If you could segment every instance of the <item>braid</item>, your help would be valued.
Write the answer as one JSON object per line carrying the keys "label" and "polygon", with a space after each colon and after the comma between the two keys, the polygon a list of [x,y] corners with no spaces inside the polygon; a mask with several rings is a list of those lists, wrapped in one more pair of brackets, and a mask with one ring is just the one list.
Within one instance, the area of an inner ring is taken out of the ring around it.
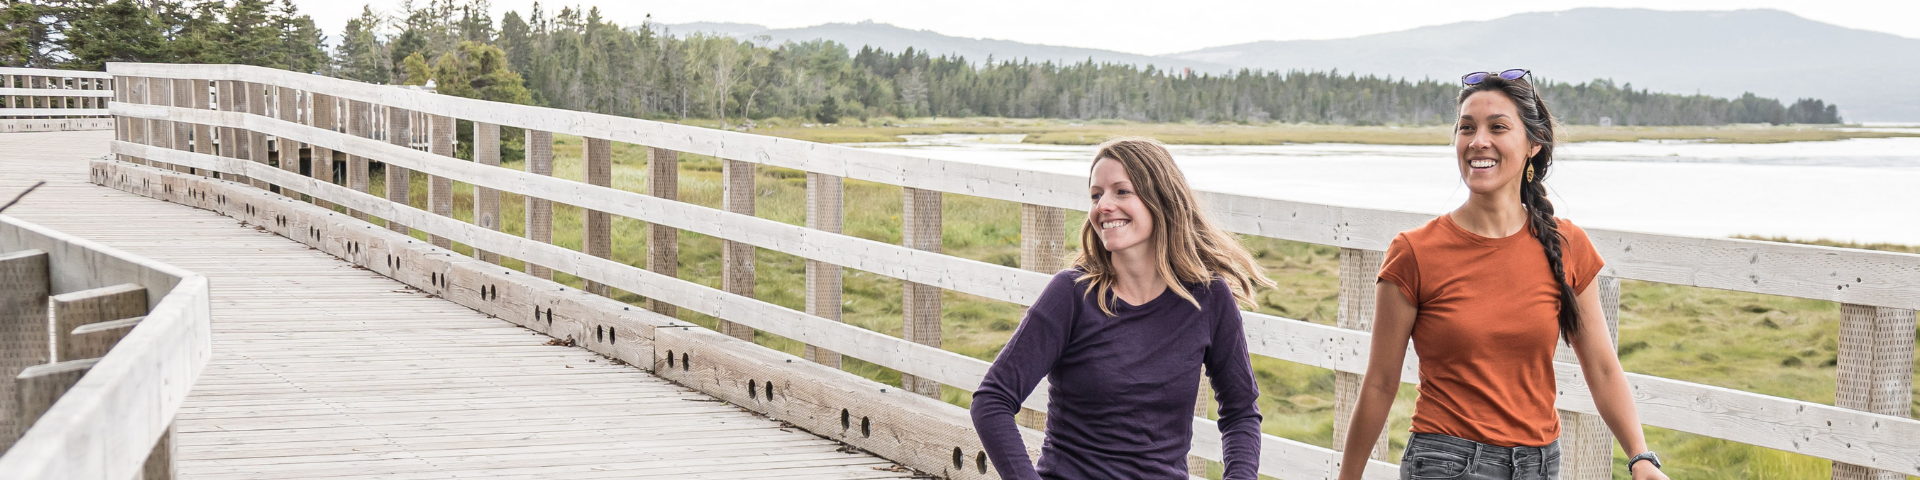
{"label": "braid", "polygon": [[1479,84],[1468,86],[1460,93],[1458,103],[1464,103],[1469,96],[1480,91],[1499,91],[1509,96],[1517,106],[1529,140],[1540,146],[1540,151],[1527,160],[1534,173],[1532,180],[1522,179],[1521,200],[1527,210],[1530,230],[1535,238],[1541,243],[1560,294],[1560,306],[1557,317],[1562,337],[1570,342],[1579,329],[1576,295],[1567,276],[1562,253],[1565,237],[1559,230],[1554,208],[1547,196],[1544,181],[1551,165],[1555,139],[1551,116],[1543,99],[1531,83],[1525,78],[1508,81],[1497,76],[1491,76]]}

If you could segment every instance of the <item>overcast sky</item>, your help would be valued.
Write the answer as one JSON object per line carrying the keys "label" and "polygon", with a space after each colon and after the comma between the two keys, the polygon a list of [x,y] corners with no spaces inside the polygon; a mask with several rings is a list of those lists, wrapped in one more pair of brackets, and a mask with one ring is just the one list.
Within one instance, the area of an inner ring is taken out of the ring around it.
{"label": "overcast sky", "polygon": [[[549,1],[542,6],[551,12],[563,5],[598,6],[606,19],[624,25],[637,25],[650,13],[655,22],[673,24],[703,21],[746,23],[785,28],[867,20],[964,37],[1002,39],[1041,44],[1096,48],[1153,55],[1257,41],[1343,38],[1465,21],[1488,20],[1524,12],[1556,11],[1584,7],[1625,7],[1667,10],[1728,10],[1762,8],[1785,10],[1816,21],[1920,39],[1920,0],[1832,0],[1810,1],[1754,0],[1536,0],[1520,2],[1449,2],[1394,0],[1295,1],[1161,0],[1052,1],[1042,0],[971,0],[965,1],[875,0],[737,0]],[[295,0],[334,39],[348,21],[366,4],[386,14],[399,10],[399,1]],[[534,0],[493,0],[496,21],[507,9],[527,13]]]}

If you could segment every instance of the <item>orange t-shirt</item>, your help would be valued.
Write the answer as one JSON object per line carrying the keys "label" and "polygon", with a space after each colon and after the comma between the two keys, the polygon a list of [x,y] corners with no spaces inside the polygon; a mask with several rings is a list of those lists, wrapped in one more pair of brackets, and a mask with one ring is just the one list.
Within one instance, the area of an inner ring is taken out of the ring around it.
{"label": "orange t-shirt", "polygon": [[[1529,229],[1503,238],[1486,238],[1460,228],[1447,214],[1396,236],[1388,249],[1379,279],[1394,283],[1418,310],[1411,336],[1419,361],[1419,396],[1412,421],[1412,432],[1444,434],[1499,446],[1544,446],[1560,437],[1560,427],[1555,407],[1556,383],[1552,362],[1559,336],[1557,315],[1561,300],[1542,246]],[[1583,230],[1564,219],[1557,220],[1564,238],[1562,260],[1576,294],[1591,285],[1604,263]]]}

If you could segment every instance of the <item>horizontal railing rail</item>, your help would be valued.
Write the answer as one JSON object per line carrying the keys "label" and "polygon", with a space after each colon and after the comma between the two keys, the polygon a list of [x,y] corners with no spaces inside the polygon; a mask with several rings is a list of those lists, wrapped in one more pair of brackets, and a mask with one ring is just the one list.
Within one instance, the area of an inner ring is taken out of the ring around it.
{"label": "horizontal railing rail", "polygon": [[0,67],[0,132],[29,132],[75,130],[104,130],[112,127],[106,105],[117,94],[106,72]]}
{"label": "horizontal railing rail", "polygon": [[[209,284],[203,276],[10,217],[0,215],[0,282],[8,286],[0,295],[0,319],[7,321],[5,397],[8,432],[0,432],[8,447],[0,458],[0,470],[7,479],[173,479],[172,424],[195,380],[211,356]],[[49,333],[57,340],[50,348]]]}
{"label": "horizontal railing rail", "polygon": [[[1028,306],[1050,276],[1043,267],[1019,269],[947,256],[907,238],[907,247],[870,241],[815,227],[811,206],[807,228],[759,218],[734,203],[734,171],[749,171],[756,164],[808,171],[810,195],[835,195],[842,177],[907,187],[909,231],[913,231],[915,190],[961,194],[1022,203],[1024,211],[1059,225],[1063,209],[1084,208],[1084,178],[921,158],[619,117],[494,103],[254,67],[235,66],[111,64],[113,75],[150,81],[226,82],[233,91],[277,92],[281,111],[155,105],[115,104],[112,112],[135,123],[159,121],[279,138],[284,145],[307,145],[317,155],[340,151],[349,158],[348,186],[334,185],[317,164],[312,177],[288,169],[289,150],[282,150],[279,169],[263,163],[269,156],[210,151],[160,134],[114,142],[115,155],[218,173],[301,194],[496,255],[504,255],[567,273],[669,304],[753,328],[898,370],[909,376],[964,389],[976,388],[987,363],[942,350],[923,338],[897,338],[839,323],[837,309],[816,313],[810,286],[808,313],[756,300],[731,283],[719,291],[681,280],[655,266],[636,269],[594,251],[592,212],[634,218],[663,229],[686,230],[801,257],[815,263],[855,268],[903,280],[909,288],[947,289]],[[1589,229],[1607,264],[1603,276],[1610,320],[1616,320],[1619,278],[1849,303],[1842,344],[1842,384],[1860,379],[1859,366],[1895,366],[1904,351],[1910,381],[1914,308],[1920,305],[1920,255]],[[1629,375],[1645,424],[1890,471],[1920,472],[1920,422],[1905,418],[1905,401],[1892,402],[1892,388],[1840,395],[1844,408],[1637,374]],[[1339,328],[1245,311],[1251,353],[1334,370],[1342,385],[1356,385],[1367,359],[1372,273],[1393,234],[1431,219],[1430,215],[1312,204],[1206,192],[1203,199],[1226,227],[1241,233],[1342,247],[1343,277]],[[550,245],[530,220],[527,239],[450,218],[449,201],[431,194],[427,211],[372,195],[364,183],[367,160],[385,163],[389,172],[418,171],[433,180],[472,183],[478,193],[511,192],[528,197],[530,207],[558,201],[590,211],[585,252]],[[594,171],[612,140],[652,147],[656,160],[669,161],[674,151],[713,155],[726,161],[729,198],[723,211],[677,202],[669,191],[644,196],[596,183]],[[482,129],[506,125],[529,129],[529,172],[498,168],[498,159],[457,160],[438,142],[429,152],[374,139],[366,124],[383,108],[432,119],[419,127],[450,139],[451,118],[471,120]],[[1609,464],[1605,437],[1572,355],[1562,355],[1556,370],[1571,443],[1580,443],[1586,472]],[[1338,468],[1337,452],[1293,440],[1265,435],[1262,473],[1284,478],[1322,478]],[[533,141],[555,132],[587,138],[588,183],[553,178],[537,164],[550,148]],[[1219,461],[1218,432],[1197,417],[1194,455]],[[1058,231],[1021,240],[1041,257],[1061,258]],[[1868,342],[1867,357],[1856,356],[1860,325],[1897,335]],[[1894,381],[1898,368],[1866,368],[1865,380]],[[1024,405],[1043,411],[1045,387]],[[1403,379],[1418,381],[1411,354]],[[1389,479],[1394,469],[1384,465],[1370,470]],[[1351,397],[1342,395],[1338,411],[1351,411]],[[834,181],[816,192],[814,179]]]}

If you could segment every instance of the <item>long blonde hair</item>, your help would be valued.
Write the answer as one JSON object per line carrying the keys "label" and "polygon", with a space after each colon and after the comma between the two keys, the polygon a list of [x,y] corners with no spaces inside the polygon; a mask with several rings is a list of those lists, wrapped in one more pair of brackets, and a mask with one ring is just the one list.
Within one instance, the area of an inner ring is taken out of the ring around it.
{"label": "long blonde hair", "polygon": [[[1210,282],[1216,276],[1226,280],[1237,302],[1252,307],[1255,286],[1275,286],[1249,254],[1232,235],[1216,227],[1202,209],[1168,150],[1157,141],[1146,138],[1127,137],[1112,140],[1100,145],[1094,164],[1103,159],[1119,161],[1138,196],[1147,208],[1153,225],[1148,246],[1159,261],[1155,271],[1173,293],[1200,308],[1199,302],[1181,285]],[[1090,212],[1080,232],[1081,248],[1072,264],[1086,272],[1076,280],[1087,284],[1086,294],[1096,296],[1098,306],[1109,316],[1114,315],[1108,302],[1115,275],[1111,255],[1098,237],[1097,212]]]}

